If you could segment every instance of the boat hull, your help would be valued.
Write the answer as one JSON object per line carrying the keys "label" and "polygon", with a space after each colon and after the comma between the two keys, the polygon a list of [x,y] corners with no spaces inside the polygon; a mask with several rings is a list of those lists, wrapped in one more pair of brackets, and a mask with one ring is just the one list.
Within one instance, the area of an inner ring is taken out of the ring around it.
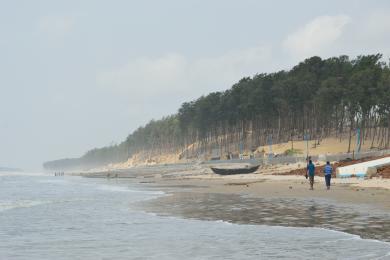
{"label": "boat hull", "polygon": [[258,165],[256,166],[241,168],[226,169],[222,168],[211,167],[212,171],[217,174],[222,175],[242,174],[246,174],[255,172],[259,167],[261,165]]}

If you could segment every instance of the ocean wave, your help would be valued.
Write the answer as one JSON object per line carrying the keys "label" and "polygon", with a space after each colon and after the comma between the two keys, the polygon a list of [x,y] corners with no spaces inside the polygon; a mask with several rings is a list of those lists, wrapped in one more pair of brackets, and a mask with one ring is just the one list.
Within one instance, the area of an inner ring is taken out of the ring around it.
{"label": "ocean wave", "polygon": [[117,192],[125,192],[136,193],[140,193],[148,195],[163,195],[166,193],[162,191],[157,191],[139,190],[131,189],[128,187],[124,186],[106,185],[99,185],[98,184],[97,189],[106,191]]}
{"label": "ocean wave", "polygon": [[27,208],[37,206],[44,204],[51,203],[47,201],[29,200],[18,200],[16,201],[0,201],[0,212],[3,211],[19,208]]}
{"label": "ocean wave", "polygon": [[35,177],[42,176],[52,176],[52,174],[39,172],[0,172],[0,176],[33,176],[31,177],[37,176]]}
{"label": "ocean wave", "polygon": [[65,184],[70,183],[66,180],[61,178],[62,179],[51,179],[39,180],[38,183],[49,184]]}
{"label": "ocean wave", "polygon": [[122,186],[106,185],[98,185],[96,188],[100,190],[115,192],[140,192],[138,191],[132,190],[127,187]]}
{"label": "ocean wave", "polygon": [[348,236],[346,238],[342,238],[338,239],[339,241],[346,240],[363,240],[368,242],[372,242],[384,244],[390,246],[390,242],[383,241],[375,239],[366,238],[362,238],[362,237],[358,235],[345,232],[337,230],[327,229],[329,228],[314,227],[310,227],[311,229],[324,230],[326,231],[340,234]]}
{"label": "ocean wave", "polygon": [[74,198],[76,199],[66,199],[46,200],[18,200],[14,201],[8,200],[0,201],[0,212],[3,211],[20,208],[29,208],[42,205],[49,204],[64,203],[68,203],[86,201],[92,201],[92,199]]}
{"label": "ocean wave", "polygon": [[[270,225],[248,224],[232,223],[232,222],[221,220],[200,220],[203,221],[208,221],[220,224],[236,226],[251,226],[255,228],[262,227],[267,229],[284,230],[289,231],[287,230],[300,231],[321,231],[335,234],[339,236],[338,238],[332,240],[326,241],[321,241],[324,243],[335,243],[343,241],[362,241],[372,243],[377,243],[382,244],[390,248],[390,242],[374,239],[367,238],[363,238],[358,235],[345,232],[342,231],[319,227],[298,227],[288,226]],[[187,218],[187,219],[198,220],[196,219]],[[390,251],[388,254],[390,255]]]}
{"label": "ocean wave", "polygon": [[[274,225],[276,226],[260,225],[251,225],[254,226],[261,226],[271,228],[279,229],[300,230],[305,230],[322,231],[336,234],[342,236],[342,237],[336,239],[328,242],[346,241],[353,240],[363,240],[366,242],[371,242],[383,244],[390,247],[390,242],[388,242],[380,240],[367,238],[362,238],[361,236],[337,230],[327,229],[329,228],[315,227],[298,227],[280,226]],[[237,224],[240,225],[242,224]]]}
{"label": "ocean wave", "polygon": [[219,223],[230,225],[235,225],[232,223],[227,221],[221,220],[217,220],[214,222]]}

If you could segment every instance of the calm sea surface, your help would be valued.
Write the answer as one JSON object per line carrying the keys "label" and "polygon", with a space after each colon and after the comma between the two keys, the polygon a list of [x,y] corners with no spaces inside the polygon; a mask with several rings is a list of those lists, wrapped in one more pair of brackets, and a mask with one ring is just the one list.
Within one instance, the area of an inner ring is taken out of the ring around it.
{"label": "calm sea surface", "polygon": [[240,225],[217,221],[207,221],[183,219],[175,217],[164,217],[144,212],[132,204],[162,196],[165,193],[121,181],[98,179],[87,179],[76,177],[58,177],[35,174],[12,174],[0,173],[0,259],[271,259],[390,259],[390,244],[379,241],[362,239],[355,235],[318,228],[300,228],[254,225]]}

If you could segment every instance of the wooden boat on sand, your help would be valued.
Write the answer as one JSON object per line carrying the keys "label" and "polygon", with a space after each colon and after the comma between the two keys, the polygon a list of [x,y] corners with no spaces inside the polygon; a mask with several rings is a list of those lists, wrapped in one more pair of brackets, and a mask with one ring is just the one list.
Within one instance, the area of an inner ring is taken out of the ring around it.
{"label": "wooden boat on sand", "polygon": [[255,172],[259,167],[261,165],[258,165],[254,166],[249,166],[237,168],[224,168],[210,167],[214,173],[221,175],[241,174],[246,174]]}

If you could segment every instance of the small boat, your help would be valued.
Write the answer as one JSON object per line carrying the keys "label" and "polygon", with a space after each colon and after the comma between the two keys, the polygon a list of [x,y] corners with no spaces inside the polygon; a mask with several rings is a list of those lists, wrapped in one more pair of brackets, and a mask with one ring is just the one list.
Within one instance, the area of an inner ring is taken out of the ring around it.
{"label": "small boat", "polygon": [[254,166],[249,166],[238,168],[222,168],[210,167],[214,173],[222,175],[241,174],[246,174],[255,172],[259,167],[261,165],[258,165]]}

